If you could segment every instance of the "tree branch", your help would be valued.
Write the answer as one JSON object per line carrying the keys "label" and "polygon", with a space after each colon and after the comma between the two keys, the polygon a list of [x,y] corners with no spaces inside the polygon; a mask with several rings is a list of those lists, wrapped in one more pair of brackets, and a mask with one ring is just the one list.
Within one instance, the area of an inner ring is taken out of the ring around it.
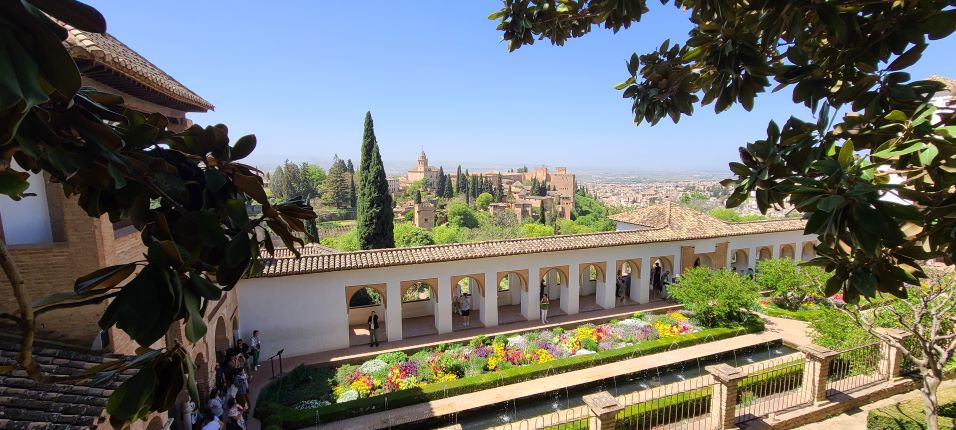
{"label": "tree branch", "polygon": [[35,335],[36,322],[30,298],[25,286],[25,282],[19,270],[9,254],[5,241],[0,237],[0,265],[10,284],[17,303],[19,313],[18,322],[21,333],[20,351],[17,356],[17,363],[26,371],[30,378],[38,381],[42,380],[42,373],[39,364],[34,361],[32,354]]}

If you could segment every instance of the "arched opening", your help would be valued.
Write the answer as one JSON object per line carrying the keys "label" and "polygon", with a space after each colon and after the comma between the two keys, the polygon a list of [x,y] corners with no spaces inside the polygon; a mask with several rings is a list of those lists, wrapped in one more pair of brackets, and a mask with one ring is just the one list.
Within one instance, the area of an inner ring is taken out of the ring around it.
{"label": "arched opening", "polygon": [[539,299],[546,293],[551,301],[558,300],[560,297],[561,288],[567,287],[567,281],[562,271],[555,268],[549,268],[544,274],[541,279],[541,287],[539,293]]}
{"label": "arched opening", "polygon": [[693,267],[702,267],[710,269],[714,269],[713,262],[708,254],[697,254],[693,263]]}
{"label": "arched opening", "polygon": [[452,293],[453,329],[475,327],[481,324],[478,316],[483,300],[483,296],[484,290],[479,280],[471,276],[464,276],[454,285]]}
{"label": "arched opening", "polygon": [[674,276],[674,266],[672,257],[668,256],[662,256],[658,257],[654,257],[650,259],[650,266],[648,270],[648,282],[650,286],[650,300],[662,300],[666,298],[664,291],[667,285],[673,282]]}
{"label": "arched opening", "polygon": [[762,247],[758,252],[758,261],[772,258],[772,251],[767,247]]}
{"label": "arched opening", "polygon": [[598,284],[603,283],[605,279],[603,271],[597,265],[589,264],[580,269],[580,281],[579,296],[588,296],[595,295]]}
{"label": "arched opening", "polygon": [[385,320],[386,316],[386,303],[384,285],[367,285],[365,286],[354,286],[346,288],[347,298],[347,310],[349,326],[349,337],[350,345],[370,344],[373,339],[369,320],[377,316],[378,326],[375,333],[377,342],[381,342],[386,340]]}
{"label": "arched opening", "polygon": [[215,331],[215,350],[220,359],[224,357],[225,351],[229,349],[232,343],[230,337],[228,330],[226,326],[226,321],[224,317],[220,316],[217,320]]}
{"label": "arched opening", "polygon": [[237,342],[241,337],[240,330],[240,326],[239,322],[238,317],[235,313],[232,317],[231,322],[231,328],[233,332],[233,337]]}
{"label": "arched opening", "polygon": [[780,257],[783,258],[791,259],[791,260],[795,259],[795,253],[794,246],[791,244],[781,245],[780,253]]}
{"label": "arched opening", "polygon": [[148,424],[146,428],[146,430],[162,430],[164,427],[164,423],[162,419],[160,417],[156,416],[151,419]]}
{"label": "arched opening", "polygon": [[749,257],[746,250],[742,249],[738,249],[733,252],[731,256],[731,268],[738,273],[744,273],[749,266]]}
{"label": "arched opening", "polygon": [[521,311],[522,295],[527,293],[528,287],[526,283],[527,272],[511,271],[497,273],[498,281],[498,296],[497,298],[498,310],[497,320],[499,325],[508,323],[524,321]]}
{"label": "arched opening", "polygon": [[814,244],[813,242],[805,242],[802,246],[802,261],[808,261],[812,259],[816,256]]}
{"label": "arched opening", "polygon": [[402,337],[406,338],[425,335],[436,334],[438,325],[435,317],[438,306],[437,279],[423,279],[401,282],[402,301],[401,305],[402,323],[403,330]]}

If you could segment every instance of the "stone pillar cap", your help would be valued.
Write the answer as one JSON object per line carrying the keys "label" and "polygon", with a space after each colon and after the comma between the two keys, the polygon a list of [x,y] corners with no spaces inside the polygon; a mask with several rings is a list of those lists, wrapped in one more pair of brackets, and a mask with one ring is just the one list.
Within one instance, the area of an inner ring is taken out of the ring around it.
{"label": "stone pillar cap", "polygon": [[724,383],[743,379],[747,374],[739,369],[726,364],[718,364],[716,365],[710,365],[705,367],[705,370],[713,376],[717,380]]}
{"label": "stone pillar cap", "polygon": [[605,391],[583,396],[584,403],[597,415],[601,415],[612,412],[615,412],[623,408],[617,401],[618,400]]}
{"label": "stone pillar cap", "polygon": [[838,355],[839,352],[830,349],[819,345],[813,344],[809,344],[807,345],[802,345],[798,346],[798,350],[807,354],[812,358],[819,359],[823,359]]}

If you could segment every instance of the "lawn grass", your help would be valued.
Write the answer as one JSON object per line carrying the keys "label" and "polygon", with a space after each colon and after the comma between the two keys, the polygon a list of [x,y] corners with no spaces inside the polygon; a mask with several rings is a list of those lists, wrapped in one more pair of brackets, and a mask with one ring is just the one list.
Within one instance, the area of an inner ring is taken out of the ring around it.
{"label": "lawn grass", "polygon": [[773,317],[785,318],[790,319],[808,322],[817,317],[822,313],[822,310],[818,308],[802,308],[795,311],[781,308],[772,304],[770,305],[761,307],[760,312],[766,315]]}
{"label": "lawn grass", "polygon": [[[921,397],[869,411],[867,419],[867,430],[919,430],[926,428],[923,402]],[[940,429],[956,429],[956,391],[956,387],[938,390],[938,400],[940,405],[940,415],[939,419]]]}

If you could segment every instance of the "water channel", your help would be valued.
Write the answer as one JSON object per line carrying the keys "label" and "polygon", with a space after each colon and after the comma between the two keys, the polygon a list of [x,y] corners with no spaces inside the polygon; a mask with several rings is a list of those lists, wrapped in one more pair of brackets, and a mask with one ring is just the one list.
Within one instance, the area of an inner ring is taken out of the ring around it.
{"label": "water channel", "polygon": [[775,342],[682,362],[676,364],[618,376],[575,386],[571,380],[565,389],[469,410],[453,416],[447,416],[434,419],[431,423],[439,427],[459,423],[463,429],[483,429],[535,417],[549,414],[583,405],[582,396],[602,391],[606,391],[615,396],[624,395],[700,376],[706,373],[704,367],[708,365],[722,363],[737,367],[768,360],[797,352],[779,342]]}

